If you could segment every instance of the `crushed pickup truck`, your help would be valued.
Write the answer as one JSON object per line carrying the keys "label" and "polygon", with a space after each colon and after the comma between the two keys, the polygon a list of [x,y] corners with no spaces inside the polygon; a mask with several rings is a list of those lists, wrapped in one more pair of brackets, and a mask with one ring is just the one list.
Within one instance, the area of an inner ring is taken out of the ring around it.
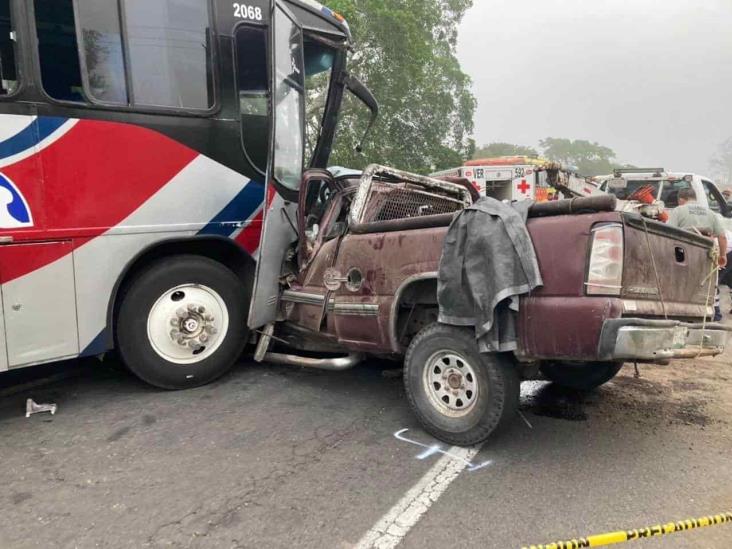
{"label": "crushed pickup truck", "polygon": [[479,353],[473,330],[438,323],[438,273],[445,235],[455,216],[478,197],[469,182],[439,180],[372,165],[359,176],[334,177],[326,170],[308,170],[302,183],[296,224],[299,238],[287,256],[280,282],[278,322],[268,324],[257,348],[257,359],[334,370],[350,368],[367,355],[404,359],[404,380],[409,401],[423,426],[438,439],[465,446],[483,441],[517,411],[520,380],[545,377],[562,385],[589,390],[610,380],[625,362],[668,363],[671,359],[715,355],[723,351],[728,329],[707,321],[711,311],[712,240],[632,214],[614,211],[615,197],[608,195],[532,205],[527,224],[543,279],[543,287],[521,297],[517,324],[518,348],[512,353]]}

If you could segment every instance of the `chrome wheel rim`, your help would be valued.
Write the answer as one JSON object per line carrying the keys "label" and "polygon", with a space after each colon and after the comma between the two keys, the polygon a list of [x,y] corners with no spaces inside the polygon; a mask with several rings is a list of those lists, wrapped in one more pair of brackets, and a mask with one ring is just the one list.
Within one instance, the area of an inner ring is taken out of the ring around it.
{"label": "chrome wheel rim", "polygon": [[163,359],[176,364],[190,364],[200,362],[211,356],[220,346],[228,330],[229,316],[225,302],[217,292],[207,286],[196,284],[182,284],[168,290],[157,300],[148,313],[147,322],[147,335],[153,350]]}
{"label": "chrome wheel rim", "polygon": [[470,413],[477,401],[479,388],[475,369],[469,361],[462,355],[453,351],[443,350],[431,355],[425,365],[423,377],[424,389],[431,403],[441,414],[452,417],[461,417]]}

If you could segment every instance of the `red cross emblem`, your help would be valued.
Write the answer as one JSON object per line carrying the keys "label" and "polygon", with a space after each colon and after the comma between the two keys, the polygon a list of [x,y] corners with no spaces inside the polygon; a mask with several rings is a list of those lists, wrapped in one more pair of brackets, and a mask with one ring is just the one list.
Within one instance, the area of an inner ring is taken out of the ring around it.
{"label": "red cross emblem", "polygon": [[526,194],[529,189],[530,191],[530,186],[526,181],[524,178],[518,186],[517,184],[517,189],[521,191],[522,194]]}

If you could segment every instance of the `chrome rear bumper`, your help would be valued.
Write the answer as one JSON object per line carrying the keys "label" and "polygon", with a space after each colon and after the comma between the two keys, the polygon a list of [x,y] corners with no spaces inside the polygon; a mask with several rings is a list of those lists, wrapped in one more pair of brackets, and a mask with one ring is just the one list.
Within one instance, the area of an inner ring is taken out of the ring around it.
{"label": "chrome rear bumper", "polygon": [[601,360],[630,360],[657,361],[679,358],[693,358],[701,356],[714,356],[723,352],[731,328],[718,323],[687,323],[671,320],[651,320],[636,318],[623,318],[621,319],[611,319],[604,322],[600,340],[599,353]]}

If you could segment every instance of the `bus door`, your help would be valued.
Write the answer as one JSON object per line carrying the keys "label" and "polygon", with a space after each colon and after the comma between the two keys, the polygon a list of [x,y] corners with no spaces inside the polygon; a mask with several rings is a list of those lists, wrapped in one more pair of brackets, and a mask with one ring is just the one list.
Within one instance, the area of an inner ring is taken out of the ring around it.
{"label": "bus door", "polygon": [[248,322],[250,328],[257,329],[276,320],[280,289],[279,281],[286,250],[297,240],[297,199],[302,176],[304,157],[304,83],[303,32],[295,17],[280,1],[272,0],[270,4],[270,101],[271,128],[266,181],[263,229]]}

